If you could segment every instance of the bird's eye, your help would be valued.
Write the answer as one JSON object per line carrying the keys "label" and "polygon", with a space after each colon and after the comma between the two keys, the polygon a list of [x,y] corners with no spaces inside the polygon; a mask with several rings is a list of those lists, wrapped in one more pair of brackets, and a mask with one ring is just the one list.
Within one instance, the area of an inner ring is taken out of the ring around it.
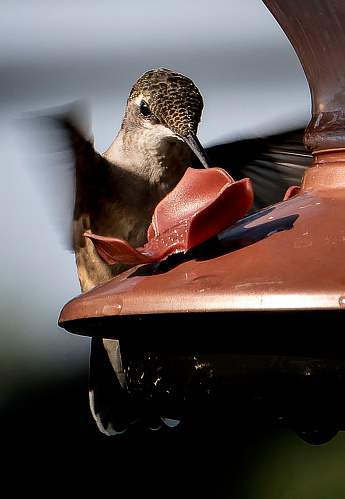
{"label": "bird's eye", "polygon": [[151,115],[151,113],[150,109],[148,105],[145,101],[141,101],[140,106],[140,113],[145,117],[147,117]]}

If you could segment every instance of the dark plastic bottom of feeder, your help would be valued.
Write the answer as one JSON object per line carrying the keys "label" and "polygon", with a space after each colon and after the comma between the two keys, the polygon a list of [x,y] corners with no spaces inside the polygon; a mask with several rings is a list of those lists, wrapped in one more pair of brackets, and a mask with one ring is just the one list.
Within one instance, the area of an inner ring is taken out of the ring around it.
{"label": "dark plastic bottom of feeder", "polygon": [[[215,314],[176,314],[135,317],[117,317],[115,321],[108,318],[83,321],[83,328],[87,326],[87,335],[99,329],[109,338],[118,331],[126,386],[121,388],[112,370],[113,382],[118,385],[112,396],[116,416],[121,413],[123,430],[139,419],[152,428],[158,428],[164,419],[181,427],[207,429],[217,426],[233,426],[244,432],[247,427],[277,426],[291,428],[306,441],[317,444],[329,441],[339,430],[345,430],[345,408],[341,398],[345,388],[345,358],[338,345],[339,310],[315,311],[291,312],[243,312]],[[175,333],[177,323],[179,334]]]}

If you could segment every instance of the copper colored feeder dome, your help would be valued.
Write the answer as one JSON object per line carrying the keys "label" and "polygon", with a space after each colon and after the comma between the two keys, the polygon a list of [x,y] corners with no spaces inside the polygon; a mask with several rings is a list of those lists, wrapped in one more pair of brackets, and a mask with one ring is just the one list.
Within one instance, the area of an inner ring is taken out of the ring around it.
{"label": "copper colored feeder dome", "polygon": [[[334,309],[345,308],[345,266],[343,262],[345,246],[345,150],[317,152],[314,163],[304,177],[300,193],[289,199],[242,220],[220,235],[213,250],[211,243],[206,254],[201,253],[192,259],[181,258],[182,262],[171,268],[166,263],[137,267],[80,296],[67,304],[61,313],[60,324],[64,326],[76,319],[109,316],[196,312],[224,312],[233,310]],[[250,244],[226,253],[227,248],[236,247]]]}
{"label": "copper colored feeder dome", "polygon": [[[306,143],[313,151],[314,163],[305,174],[299,194],[239,221],[207,245],[183,257],[174,257],[160,264],[142,265],[120,275],[101,286],[72,300],[62,309],[59,324],[69,331],[87,334],[87,322],[80,330],[81,320],[90,319],[114,318],[112,337],[119,339],[124,332],[116,327],[116,316],[139,316],[157,314],[247,311],[340,309],[345,307],[345,108],[345,5],[342,0],[301,2],[294,0],[265,0],[266,4],[281,25],[294,47],[301,61],[311,89],[313,116],[305,135]],[[88,334],[98,334],[93,327]]]}
{"label": "copper colored feeder dome", "polygon": [[[141,415],[151,415],[200,424],[202,429],[230,421],[240,426],[258,424],[288,425],[306,440],[315,443],[326,442],[344,427],[345,415],[342,399],[345,381],[345,359],[338,346],[341,309],[345,308],[345,6],[344,0],[264,0],[290,40],[301,62],[310,86],[312,101],[312,118],[305,134],[305,143],[313,153],[314,163],[306,172],[299,192],[290,191],[286,200],[240,220],[219,235],[183,254],[171,256],[163,262],[140,265],[67,303],[60,314],[59,325],[70,332],[99,338],[120,339],[125,389],[107,391],[107,379],[102,378],[103,369],[109,368],[109,351],[117,342],[107,341],[108,354],[104,351],[104,363],[95,363],[91,354],[91,365],[100,377],[99,389],[109,396],[110,405],[115,411],[108,420],[121,432]],[[133,416],[128,414],[135,404]]]}

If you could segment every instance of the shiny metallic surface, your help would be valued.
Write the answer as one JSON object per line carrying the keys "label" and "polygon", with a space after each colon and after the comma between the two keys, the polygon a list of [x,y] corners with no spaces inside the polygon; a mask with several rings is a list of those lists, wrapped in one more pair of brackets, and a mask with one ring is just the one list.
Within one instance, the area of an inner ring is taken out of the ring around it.
{"label": "shiny metallic surface", "polygon": [[[306,134],[307,143],[314,149],[314,163],[304,176],[300,192],[294,197],[260,212],[253,218],[244,219],[220,236],[218,252],[213,250],[189,259],[164,271],[162,265],[137,268],[121,275],[66,305],[60,317],[60,324],[79,318],[142,314],[173,313],[240,310],[335,309],[342,308],[345,291],[345,268],[342,264],[345,244],[345,136],[343,127],[339,132],[339,121],[345,112],[345,103],[340,100],[340,95],[345,95],[345,38],[342,20],[345,16],[345,4],[339,0],[311,2],[265,0],[266,4],[283,28],[300,58],[310,84],[313,106],[313,118]],[[333,119],[326,133],[324,129],[324,112],[333,114]],[[292,226],[286,229],[283,222],[294,219]]]}
{"label": "shiny metallic surface", "polygon": [[254,423],[290,426],[307,441],[322,444],[344,428],[345,417],[339,396],[344,386],[344,356],[338,349],[340,311],[345,308],[345,137],[344,128],[345,102],[345,34],[345,4],[339,0],[328,1],[264,0],[286,33],[300,58],[311,88],[313,115],[304,140],[313,152],[314,162],[305,174],[299,191],[292,189],[287,199],[242,219],[221,234],[183,255],[172,256],[163,262],[138,266],[67,303],[60,314],[59,325],[73,333],[120,340],[128,398],[139,406],[142,414],[153,414],[174,425],[184,419],[203,425],[219,424],[219,413],[223,424],[250,425]]}
{"label": "shiny metallic surface", "polygon": [[217,241],[207,247],[205,253],[201,248],[195,258],[184,257],[177,259],[178,263],[170,266],[168,262],[138,267],[120,275],[103,285],[80,296],[65,306],[61,314],[60,323],[82,318],[143,314],[244,310],[338,309],[344,307],[343,298],[345,294],[345,266],[341,264],[345,249],[345,158],[343,150],[335,150],[316,154],[314,163],[304,177],[300,192],[294,197],[241,220],[219,236]]}
{"label": "shiny metallic surface", "polygon": [[306,132],[305,143],[312,150],[316,150],[340,147],[344,147],[345,103],[345,33],[344,29],[345,21],[345,6],[342,0],[323,1],[311,0],[299,2],[295,0],[263,0],[285,32],[296,52],[302,65],[310,87],[312,102],[312,119]]}

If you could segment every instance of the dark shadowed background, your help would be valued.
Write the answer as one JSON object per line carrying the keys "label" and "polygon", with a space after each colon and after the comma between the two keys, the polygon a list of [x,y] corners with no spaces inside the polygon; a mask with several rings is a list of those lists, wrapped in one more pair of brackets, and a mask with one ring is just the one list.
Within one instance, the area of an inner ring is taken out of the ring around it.
{"label": "dark shadowed background", "polygon": [[[254,498],[337,498],[345,493],[345,439],[342,434],[326,446],[315,447],[305,444],[289,431],[253,429],[240,435],[231,429],[197,428],[189,434],[179,428],[153,432],[138,427],[121,436],[108,438],[98,432],[88,409],[87,382],[89,339],[70,335],[56,326],[59,311],[66,301],[80,292],[73,256],[62,248],[58,217],[61,206],[67,203],[63,193],[64,179],[46,170],[39,155],[33,154],[17,121],[25,113],[60,105],[79,99],[86,99],[91,107],[96,148],[103,153],[119,130],[127,97],[133,84],[143,72],[156,67],[166,67],[188,75],[198,85],[205,99],[205,109],[198,136],[205,146],[224,140],[262,135],[305,125],[309,119],[309,93],[303,72],[293,50],[276,22],[260,0],[175,1],[171,3],[149,0],[110,1],[44,0],[3,0],[0,19],[0,145],[2,157],[1,214],[0,420],[2,448],[6,463],[2,475],[10,480],[13,491],[39,493],[49,497],[52,493],[77,494],[111,491],[112,495],[126,493],[127,498],[141,493],[182,496]],[[38,138],[33,148],[41,149]]]}

